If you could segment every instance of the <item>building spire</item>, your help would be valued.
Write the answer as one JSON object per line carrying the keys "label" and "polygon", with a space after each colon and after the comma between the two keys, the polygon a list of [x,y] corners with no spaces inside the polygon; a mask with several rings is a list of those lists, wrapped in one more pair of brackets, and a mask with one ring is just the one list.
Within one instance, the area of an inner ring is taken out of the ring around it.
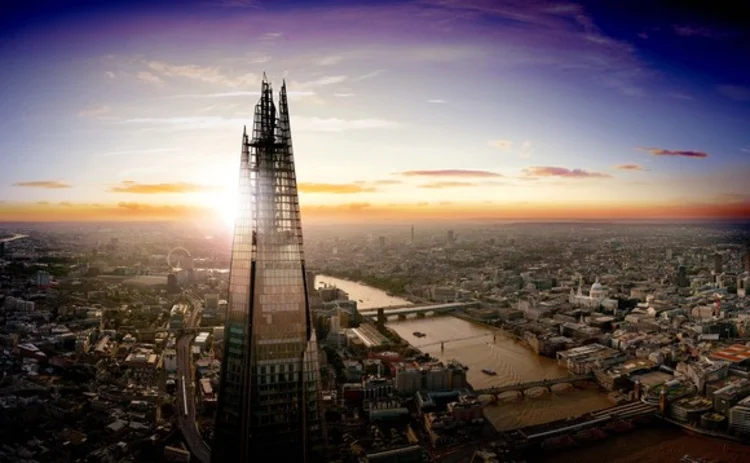
{"label": "building spire", "polygon": [[263,83],[268,83],[267,76],[266,77],[266,73],[264,70],[262,80]]}

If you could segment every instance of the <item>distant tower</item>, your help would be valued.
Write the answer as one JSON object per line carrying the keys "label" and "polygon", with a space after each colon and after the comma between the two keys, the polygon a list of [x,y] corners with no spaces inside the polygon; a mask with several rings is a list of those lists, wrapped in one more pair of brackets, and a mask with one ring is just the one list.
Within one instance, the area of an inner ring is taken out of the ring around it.
{"label": "distant tower", "polygon": [[[745,246],[745,250],[743,258],[744,267],[744,271],[750,273],[750,242],[747,242]],[[0,257],[2,257],[2,253],[0,251]]]}
{"label": "distant tower", "polygon": [[[4,241],[0,241],[0,259],[4,259],[5,255],[5,243]],[[412,228],[412,242],[413,240],[413,226]]]}
{"label": "distant tower", "polygon": [[449,243],[453,243],[455,240],[455,234],[453,230],[448,230],[447,233],[447,242]]}
{"label": "distant tower", "polygon": [[714,274],[716,275],[720,275],[723,271],[723,258],[721,254],[717,253],[713,256],[714,262]]}
{"label": "distant tower", "polygon": [[746,272],[747,273],[740,274],[737,278],[737,293],[739,297],[746,297],[748,294],[748,287],[750,284],[750,273]]}
{"label": "distant tower", "polygon": [[685,265],[680,265],[678,268],[677,285],[682,288],[687,287],[690,285],[689,280],[687,276],[687,270]]}
{"label": "distant tower", "polygon": [[[415,243],[415,230],[413,224],[411,227],[411,245],[414,245]],[[2,257],[1,254],[0,257]]]}
{"label": "distant tower", "polygon": [[670,248],[669,247],[666,251],[666,259],[667,261],[671,261],[673,257],[673,250]]}

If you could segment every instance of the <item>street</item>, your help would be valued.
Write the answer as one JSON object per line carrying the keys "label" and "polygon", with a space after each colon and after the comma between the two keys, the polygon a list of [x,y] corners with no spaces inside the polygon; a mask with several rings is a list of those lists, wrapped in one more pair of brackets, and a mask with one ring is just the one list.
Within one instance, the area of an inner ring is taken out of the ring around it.
{"label": "street", "polygon": [[[191,364],[190,344],[194,336],[193,334],[184,334],[177,342],[176,348],[177,354],[177,377],[178,381],[177,396],[177,408],[178,424],[182,432],[189,450],[196,459],[203,463],[209,463],[211,452],[209,447],[202,437],[198,429],[196,421],[195,392],[194,378],[192,373]],[[193,309],[186,327],[195,327],[201,309],[200,301],[188,293]]]}

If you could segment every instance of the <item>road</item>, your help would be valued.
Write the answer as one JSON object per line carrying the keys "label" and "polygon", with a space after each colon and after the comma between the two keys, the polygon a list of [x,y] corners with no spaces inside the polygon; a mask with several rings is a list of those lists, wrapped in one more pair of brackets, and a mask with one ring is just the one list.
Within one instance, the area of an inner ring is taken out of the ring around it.
{"label": "road", "polygon": [[0,239],[0,242],[9,242],[20,239],[27,238],[28,236],[29,235],[16,234],[13,236],[8,238]]}
{"label": "road", "polygon": [[[177,354],[177,377],[179,381],[177,391],[177,406],[178,424],[182,432],[188,447],[193,456],[202,463],[209,463],[211,452],[210,448],[200,434],[196,421],[195,392],[194,376],[192,372],[190,347],[194,334],[184,334],[177,342],[176,348]],[[199,317],[202,307],[200,301],[194,296],[188,293],[188,298],[192,301],[193,309],[186,326],[191,327],[195,326]],[[187,407],[187,416],[184,412]],[[183,380],[185,382],[183,390]]]}

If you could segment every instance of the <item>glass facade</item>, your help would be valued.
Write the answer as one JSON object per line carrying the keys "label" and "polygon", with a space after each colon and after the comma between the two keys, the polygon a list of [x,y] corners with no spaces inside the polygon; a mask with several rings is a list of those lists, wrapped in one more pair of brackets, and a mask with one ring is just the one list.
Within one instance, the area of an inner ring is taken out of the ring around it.
{"label": "glass facade", "polygon": [[319,448],[324,439],[320,413],[318,349],[308,307],[301,225],[285,84],[281,90],[277,117],[270,84],[264,78],[260,100],[256,106],[252,139],[243,134],[239,184],[240,204],[235,224],[230,275],[228,309],[212,458],[213,462],[278,461],[313,461],[321,458],[312,450]]}

